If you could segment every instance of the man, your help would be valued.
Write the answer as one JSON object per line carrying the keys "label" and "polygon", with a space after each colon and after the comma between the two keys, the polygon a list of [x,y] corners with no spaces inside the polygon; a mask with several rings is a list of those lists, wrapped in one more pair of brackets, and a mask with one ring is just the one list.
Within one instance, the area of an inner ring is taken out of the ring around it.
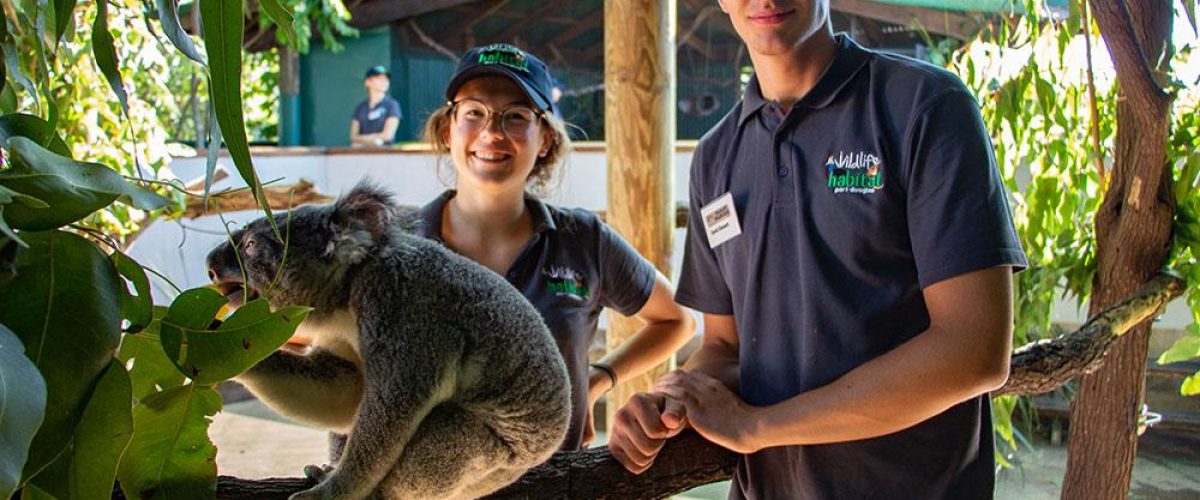
{"label": "man", "polygon": [[364,85],[368,93],[368,98],[357,106],[354,112],[350,132],[351,144],[357,146],[380,146],[392,143],[402,115],[398,102],[386,94],[390,86],[390,73],[382,66],[374,66],[367,70],[364,79]]}
{"label": "man", "polygon": [[833,36],[827,0],[720,0],[748,50],[756,73],[739,104],[698,143],[691,170],[689,230],[677,300],[704,313],[704,343],[681,370],[663,377],[652,392],[637,395],[616,414],[609,450],[632,473],[649,468],[665,440],[688,426],[712,442],[743,454],[736,471],[730,498],[991,498],[994,481],[989,392],[1006,381],[1011,345],[1013,271],[1025,266],[988,139],[975,102],[958,79],[948,72],[914,60],[865,50],[843,35]]}

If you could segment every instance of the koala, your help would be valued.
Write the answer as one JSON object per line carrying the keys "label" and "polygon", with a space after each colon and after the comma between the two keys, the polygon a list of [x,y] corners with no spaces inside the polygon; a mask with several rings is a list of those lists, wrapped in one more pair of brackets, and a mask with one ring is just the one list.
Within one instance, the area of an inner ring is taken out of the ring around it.
{"label": "koala", "polygon": [[302,304],[314,308],[296,333],[312,339],[307,349],[280,349],[238,377],[249,390],[282,416],[347,435],[340,461],[313,488],[294,494],[291,498],[475,498],[500,489],[550,457],[564,439],[571,413],[567,369],[542,318],[517,290],[495,273],[413,233],[416,217],[396,209],[388,193],[362,183],[330,206],[305,206],[275,217],[278,234],[264,217],[232,234],[229,242],[219,245],[206,257],[211,280],[235,304],[264,296],[273,307]]}

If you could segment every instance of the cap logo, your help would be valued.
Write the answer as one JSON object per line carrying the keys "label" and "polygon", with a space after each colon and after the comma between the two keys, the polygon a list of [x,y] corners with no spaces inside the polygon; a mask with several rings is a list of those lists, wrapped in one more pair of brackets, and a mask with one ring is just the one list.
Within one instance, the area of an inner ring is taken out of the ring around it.
{"label": "cap logo", "polygon": [[524,72],[529,72],[528,62],[524,54],[513,47],[502,44],[489,46],[484,48],[479,57],[478,64],[485,65],[493,65],[497,64],[505,66]]}

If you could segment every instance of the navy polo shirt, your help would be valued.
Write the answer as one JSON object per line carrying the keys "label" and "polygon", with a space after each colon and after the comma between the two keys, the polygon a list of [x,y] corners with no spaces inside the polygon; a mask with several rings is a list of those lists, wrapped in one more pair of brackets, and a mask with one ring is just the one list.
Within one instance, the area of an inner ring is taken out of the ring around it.
{"label": "navy polo shirt", "polygon": [[[596,332],[600,313],[606,307],[628,316],[635,314],[644,306],[652,291],[656,275],[654,266],[594,214],[586,210],[561,208],[547,205],[533,198],[525,198],[532,218],[534,233],[530,241],[515,260],[505,276],[537,309],[545,321],[565,359],[572,390],[572,420],[561,450],[577,450],[583,446],[583,428],[587,418],[588,351]],[[420,210],[424,236],[444,243],[440,233],[445,203],[455,195],[455,191],[447,191]]]}
{"label": "navy polo shirt", "polygon": [[[764,100],[756,79],[750,82],[744,99],[700,141],[693,159],[690,187],[691,216],[677,301],[702,312],[735,316],[739,332],[740,396],[751,405],[768,406],[824,385],[923,332],[931,323],[921,289],[950,277],[998,265],[1025,266],[990,143],[975,101],[955,75],[914,59],[868,51],[839,34],[837,55],[813,89],[788,111]],[[991,498],[994,478],[989,398],[980,395],[909,429],[873,439],[826,445],[773,447],[742,457],[730,498],[787,498]],[[729,192],[743,233],[711,249],[700,216],[701,208]]]}
{"label": "navy polo shirt", "polygon": [[372,107],[369,103],[369,99],[361,102],[355,109],[352,118],[359,123],[359,134],[371,134],[383,131],[386,120],[392,116],[402,120],[403,116],[398,101],[386,95]]}

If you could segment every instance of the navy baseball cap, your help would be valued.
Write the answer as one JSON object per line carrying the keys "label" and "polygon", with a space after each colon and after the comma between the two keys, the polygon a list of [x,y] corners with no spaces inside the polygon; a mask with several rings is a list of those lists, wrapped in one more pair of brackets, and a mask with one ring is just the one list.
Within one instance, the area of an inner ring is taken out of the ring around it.
{"label": "navy baseball cap", "polygon": [[366,71],[364,78],[365,79],[380,75],[384,75],[390,77],[390,73],[385,67],[381,65],[377,65],[370,68]]}
{"label": "navy baseball cap", "polygon": [[494,44],[470,49],[460,60],[454,75],[446,89],[445,96],[448,101],[452,101],[460,87],[468,81],[479,76],[490,75],[505,76],[517,82],[534,104],[541,109],[557,116],[558,112],[551,99],[552,79],[545,64],[533,55],[509,44]]}

